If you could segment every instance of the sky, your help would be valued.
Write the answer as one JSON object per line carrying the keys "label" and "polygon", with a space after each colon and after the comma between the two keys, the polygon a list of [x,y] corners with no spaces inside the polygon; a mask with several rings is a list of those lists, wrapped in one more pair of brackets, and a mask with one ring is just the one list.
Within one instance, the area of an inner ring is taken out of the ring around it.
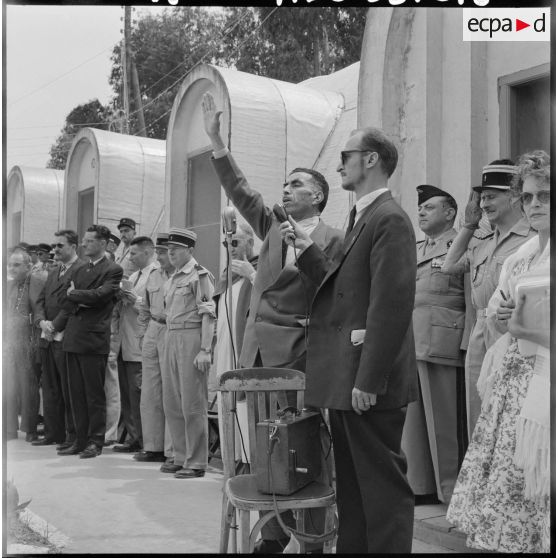
{"label": "sky", "polygon": [[[6,129],[6,172],[16,165],[46,168],[50,148],[59,134],[68,113],[78,105],[96,98],[104,105],[111,99],[112,91],[108,82],[111,67],[110,55],[115,44],[122,40],[123,10],[122,6],[55,6],[7,5],[5,18],[6,110],[4,125]],[[160,6],[141,10],[161,10]]]}

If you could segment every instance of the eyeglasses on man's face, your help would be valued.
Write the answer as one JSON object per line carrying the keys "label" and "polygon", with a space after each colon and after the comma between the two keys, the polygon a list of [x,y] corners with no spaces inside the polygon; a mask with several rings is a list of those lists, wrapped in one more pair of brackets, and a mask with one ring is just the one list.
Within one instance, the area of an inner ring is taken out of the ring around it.
{"label": "eyeglasses on man's face", "polygon": [[520,196],[523,205],[530,205],[535,197],[538,199],[541,204],[549,204],[551,197],[551,190],[542,190],[533,193],[529,192],[522,192]]}
{"label": "eyeglasses on man's face", "polygon": [[340,156],[342,166],[343,165],[345,165],[349,155],[353,153],[367,153],[371,151],[369,150],[359,150],[355,149],[353,150],[349,150],[341,151]]}
{"label": "eyeglasses on man's face", "polygon": [[[237,247],[239,243],[239,240],[235,239],[232,239],[230,242],[231,246],[233,247]],[[222,242],[222,243],[224,247],[227,247],[227,242],[226,240]]]}

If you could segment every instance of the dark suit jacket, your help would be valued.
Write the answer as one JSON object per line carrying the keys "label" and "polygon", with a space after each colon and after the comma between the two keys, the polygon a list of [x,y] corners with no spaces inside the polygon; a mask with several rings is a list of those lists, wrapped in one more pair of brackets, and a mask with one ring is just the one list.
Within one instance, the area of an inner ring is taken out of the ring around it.
{"label": "dark suit jacket", "polygon": [[[305,279],[294,265],[282,266],[282,241],[277,221],[259,193],[251,189],[230,154],[225,157],[211,160],[226,192],[239,212],[253,228],[255,233],[263,242],[259,255],[257,275],[252,290],[251,301],[240,360],[241,367],[253,367],[259,350],[263,366],[281,366],[299,359],[306,353],[305,328],[306,316],[317,286]],[[332,228],[321,221],[311,236],[324,255],[319,263],[325,272],[332,259],[341,249],[343,238],[342,231]]]}
{"label": "dark suit jacket", "polygon": [[78,258],[66,271],[60,279],[58,266],[49,271],[46,281],[37,301],[37,311],[35,315],[35,320],[36,326],[42,320],[52,321],[56,331],[64,331],[70,314],[63,309],[63,304],[66,298],[66,292],[71,282],[76,271],[86,263]]}
{"label": "dark suit jacket", "polygon": [[[236,306],[235,326],[234,330],[236,334],[235,347],[238,355],[242,348],[242,343],[245,331],[247,319],[249,313],[252,285],[249,280],[241,276],[233,275],[232,281],[234,285],[237,281],[242,280],[243,284],[241,285]],[[227,285],[226,268],[221,277],[215,286],[213,298],[215,302],[216,315],[218,319],[219,300],[222,295],[227,297]],[[249,260],[253,267],[257,269],[257,256]]]}
{"label": "dark suit jacket", "polygon": [[115,300],[123,274],[121,266],[110,261],[106,257],[91,268],[88,263],[76,270],[72,278],[76,289],[64,297],[63,309],[71,314],[67,322],[63,342],[63,349],[68,352],[84,354],[108,354],[110,342],[110,323]]}
{"label": "dark suit jacket", "polygon": [[[312,406],[342,410],[352,410],[351,397],[353,387],[379,395],[374,409],[388,409],[401,407],[417,398],[416,364],[412,325],[416,270],[415,235],[408,216],[393,199],[390,191],[382,194],[369,206],[346,238],[341,256],[324,276],[320,262],[324,257],[317,245],[312,245],[299,257],[299,265],[319,287],[313,302],[310,319],[305,403]],[[351,342],[352,330],[365,330],[364,342],[356,347]]]}

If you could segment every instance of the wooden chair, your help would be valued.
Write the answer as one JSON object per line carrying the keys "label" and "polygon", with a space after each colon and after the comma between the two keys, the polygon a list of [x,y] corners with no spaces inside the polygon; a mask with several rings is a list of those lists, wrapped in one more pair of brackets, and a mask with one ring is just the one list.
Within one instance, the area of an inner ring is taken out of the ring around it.
{"label": "wooden chair", "polygon": [[[305,377],[303,373],[295,370],[276,368],[251,368],[227,371],[220,377],[218,390],[222,392],[221,403],[224,440],[220,440],[224,472],[224,482],[219,553],[228,553],[230,531],[233,530],[232,552],[237,553],[236,531],[237,527],[237,511],[239,516],[240,538],[240,553],[253,553],[255,540],[264,524],[275,516],[273,496],[259,492],[256,487],[256,478],[254,474],[235,476],[234,444],[235,436],[235,393],[246,392],[250,449],[250,463],[256,463],[256,423],[266,419],[276,419],[279,407],[287,407],[287,391],[296,391],[298,408],[303,409],[303,392],[305,388]],[[276,496],[278,511],[293,510],[295,517],[297,531],[304,531],[304,510],[310,508],[326,508],[325,532],[334,529],[335,519],[335,492],[329,485],[318,482],[313,482],[290,496]],[[250,512],[267,511],[250,530]],[[324,543],[324,553],[331,553],[333,539]],[[300,541],[301,552],[304,552],[304,543]]]}

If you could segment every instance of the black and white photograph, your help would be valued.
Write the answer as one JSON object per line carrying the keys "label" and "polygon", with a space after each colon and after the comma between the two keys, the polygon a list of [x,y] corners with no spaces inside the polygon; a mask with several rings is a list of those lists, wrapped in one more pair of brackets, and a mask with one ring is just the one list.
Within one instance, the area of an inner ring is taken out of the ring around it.
{"label": "black and white photograph", "polygon": [[33,3],[3,2],[3,314],[2,322],[3,556],[50,554],[385,554],[550,553],[555,549],[555,227],[553,198],[555,143],[555,12],[551,0],[388,0],[348,1],[276,0],[253,5],[189,5],[181,1]]}

